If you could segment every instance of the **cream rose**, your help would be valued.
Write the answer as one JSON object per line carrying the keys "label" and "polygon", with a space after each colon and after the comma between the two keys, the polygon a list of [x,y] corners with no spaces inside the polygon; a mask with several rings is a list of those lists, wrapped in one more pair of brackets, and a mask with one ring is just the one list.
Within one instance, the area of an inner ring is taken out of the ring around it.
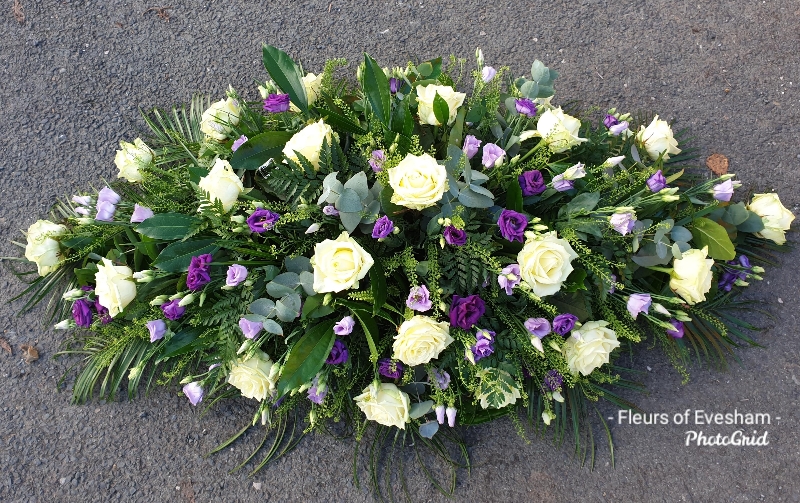
{"label": "cream rose", "polygon": [[232,367],[228,376],[228,383],[240,390],[243,396],[260,401],[274,394],[279,374],[279,366],[274,363],[267,354],[260,350],[256,350],[250,358],[239,358]]}
{"label": "cream rose", "polygon": [[609,323],[605,321],[588,321],[578,329],[573,329],[572,336],[568,338],[563,348],[568,366],[573,373],[580,373],[585,376],[589,375],[593,370],[609,362],[609,354],[620,345],[615,332],[607,327]]}
{"label": "cream rose", "polygon": [[689,304],[694,304],[705,300],[705,294],[711,289],[712,274],[711,269],[714,263],[713,259],[706,259],[708,247],[701,249],[691,249],[683,253],[681,259],[674,259],[669,287]]}
{"label": "cream rose", "polygon": [[236,100],[229,97],[214,103],[206,110],[202,113],[200,129],[203,133],[217,141],[225,141],[232,130],[232,126],[238,125],[239,121],[240,108]]}
{"label": "cream rose", "polygon": [[796,218],[788,209],[783,206],[777,194],[773,193],[768,193],[764,194],[754,194],[752,201],[747,208],[761,217],[764,229],[756,234],[763,238],[772,240],[777,244],[781,245],[786,242],[785,231],[790,229],[791,222]]}
{"label": "cream rose", "polygon": [[433,106],[434,100],[437,93],[446,101],[449,110],[448,125],[453,123],[456,117],[458,109],[463,103],[467,94],[456,92],[451,86],[431,85],[417,86],[418,108],[419,119],[422,124],[440,125],[435,116]]}
{"label": "cream rose", "polygon": [[236,202],[240,193],[244,190],[243,184],[239,177],[235,174],[229,162],[218,158],[208,175],[202,178],[198,184],[201,189],[209,194],[211,200],[217,200],[221,202],[223,209],[227,212],[231,210]]}
{"label": "cream rose", "polygon": [[449,322],[438,322],[434,319],[426,316],[418,315],[402,323],[398,329],[398,333],[394,338],[393,349],[394,353],[393,357],[410,366],[414,366],[424,364],[437,357],[454,340],[449,334]]}
{"label": "cream rose", "polygon": [[374,263],[373,258],[353,239],[346,232],[342,232],[340,236],[335,240],[328,239],[315,245],[315,253],[311,260],[314,271],[313,290],[318,293],[339,292],[347,289],[358,288],[359,281],[365,277]]}
{"label": "cream rose", "polygon": [[58,269],[61,263],[60,248],[59,242],[56,238],[65,233],[68,229],[63,225],[54,223],[47,220],[39,220],[30,226],[27,232],[27,243],[25,249],[25,255],[26,259],[37,264],[38,274],[44,276]]}
{"label": "cream rose", "polygon": [[292,136],[283,149],[283,153],[285,157],[299,163],[298,153],[305,157],[313,166],[315,170],[319,170],[320,154],[324,140],[331,146],[333,130],[330,126],[319,120],[318,122],[308,125]]}
{"label": "cream rose", "polygon": [[390,202],[412,209],[419,210],[432,206],[438,202],[448,188],[447,174],[445,167],[441,165],[431,156],[426,153],[420,156],[409,154],[396,166],[388,170],[389,183],[394,192]]}
{"label": "cream rose", "polygon": [[398,388],[395,384],[374,382],[363,390],[362,394],[354,398],[355,403],[362,411],[368,419],[386,426],[395,426],[401,429],[405,429],[405,424],[410,421],[409,413],[410,405],[409,396]]}
{"label": "cream rose", "polygon": [[663,151],[663,159],[668,160],[670,156],[682,152],[677,146],[678,142],[674,139],[672,131],[667,121],[659,120],[657,114],[646,128],[643,124],[636,136],[637,142],[642,143],[651,159],[657,160]]}
{"label": "cream rose", "polygon": [[154,153],[140,138],[136,138],[133,143],[121,141],[120,144],[121,149],[116,151],[115,164],[119,171],[118,177],[125,178],[131,182],[138,182],[142,181],[142,176],[138,169],[148,165],[152,162]]}
{"label": "cream rose", "polygon": [[570,262],[579,256],[566,240],[558,238],[554,230],[527,242],[519,253],[517,258],[522,278],[531,288],[534,294],[540,297],[554,294],[560,290],[562,284],[573,270]]}
{"label": "cream rose", "polygon": [[133,272],[128,266],[116,266],[109,259],[103,258],[102,263],[98,264],[98,271],[95,275],[95,281],[96,285],[95,290],[99,304],[108,309],[110,318],[112,318],[122,311],[136,296],[136,286],[133,277]]}
{"label": "cream rose", "polygon": [[578,137],[581,124],[580,120],[565,113],[559,107],[546,110],[538,120],[536,132],[532,133],[520,135],[521,140],[534,136],[541,137],[548,145],[551,151],[558,153],[563,152],[578,144],[588,141],[588,139]]}

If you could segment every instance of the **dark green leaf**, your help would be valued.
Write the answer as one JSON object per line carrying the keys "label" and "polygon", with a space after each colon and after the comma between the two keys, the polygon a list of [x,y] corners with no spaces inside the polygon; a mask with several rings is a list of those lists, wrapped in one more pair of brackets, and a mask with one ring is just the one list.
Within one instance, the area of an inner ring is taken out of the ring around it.
{"label": "dark green leaf", "polygon": [[421,76],[426,77],[424,78],[429,78],[433,72],[433,67],[431,63],[429,62],[424,62],[417,66],[417,69]]}
{"label": "dark green leaf", "polygon": [[285,131],[269,131],[258,135],[251,138],[234,152],[230,160],[231,167],[236,170],[241,169],[254,170],[266,163],[271,159],[279,157],[288,140],[292,137],[292,133]]}
{"label": "dark green leaf", "polygon": [[433,108],[434,114],[439,125],[446,125],[449,120],[449,113],[450,115],[449,107],[446,100],[440,96],[437,91],[435,95],[433,103]]}
{"label": "dark green leaf", "polygon": [[388,128],[391,110],[390,105],[390,91],[388,81],[382,69],[375,60],[365,53],[365,69],[363,77],[364,83],[364,91],[376,118]]}
{"label": "dark green leaf", "polygon": [[518,180],[515,178],[506,183],[506,208],[518,212],[523,212],[523,207],[522,199],[523,197],[521,187]]}
{"label": "dark green leaf", "polygon": [[175,356],[189,352],[193,349],[201,334],[203,329],[199,327],[191,327],[180,331],[174,335],[164,347],[160,356],[156,362],[159,362]]}
{"label": "dark green leaf", "polygon": [[365,134],[366,130],[361,127],[361,125],[354,122],[347,117],[327,109],[322,109],[318,109],[320,114],[324,119],[326,124],[330,125],[335,130],[358,134]]}
{"label": "dark green leaf", "polygon": [[413,132],[413,120],[412,115],[409,109],[409,99],[404,99],[395,109],[392,119],[391,130],[407,137],[411,136]]}
{"label": "dark green leaf", "polygon": [[405,210],[403,207],[391,202],[391,199],[393,195],[393,189],[390,187],[384,187],[380,195],[380,200],[382,209],[385,214],[391,217],[396,215]]}
{"label": "dark green leaf", "polygon": [[701,217],[693,220],[693,225],[691,231],[696,248],[702,248],[708,245],[708,256],[717,260],[733,260],[735,257],[735,250],[726,230],[721,226],[715,222],[707,218]]}
{"label": "dark green leaf", "polygon": [[736,203],[738,204],[729,205],[725,213],[722,217],[722,220],[734,226],[737,226],[743,223],[749,218],[750,214],[748,210],[745,207],[743,203]]}
{"label": "dark green leaf", "polygon": [[215,239],[203,239],[194,241],[176,242],[172,243],[162,250],[153,264],[155,267],[168,272],[183,272],[187,271],[192,257],[208,253],[215,253],[219,248],[215,243]]}
{"label": "dark green leaf", "polygon": [[326,320],[308,329],[304,335],[295,343],[290,352],[278,383],[277,388],[279,397],[311,380],[322,367],[330,352],[336,336],[333,331],[335,320]]}
{"label": "dark green leaf", "polygon": [[165,240],[174,240],[183,238],[196,226],[202,221],[199,218],[181,213],[164,213],[157,214],[145,220],[135,228],[136,232],[154,239]]}
{"label": "dark green leaf", "polygon": [[486,112],[486,109],[484,105],[479,103],[472,107],[467,114],[465,118],[466,122],[473,123],[478,123],[483,117]]}
{"label": "dark green leaf", "polygon": [[373,361],[376,362],[378,357],[378,353],[374,340],[380,340],[379,330],[375,319],[370,311],[351,308],[351,312],[359,321],[364,330]]}
{"label": "dark green leaf", "polygon": [[286,53],[275,47],[268,45],[264,45],[263,50],[263,62],[266,69],[272,79],[284,93],[289,94],[291,102],[293,103],[305,114],[308,110],[308,101],[305,90],[300,69],[296,63]]}
{"label": "dark green leaf", "polygon": [[458,110],[456,117],[455,122],[451,130],[449,138],[449,144],[460,148],[463,143],[463,128],[465,120],[466,111],[463,107]]}
{"label": "dark green leaf", "polygon": [[386,280],[384,271],[379,261],[375,261],[369,271],[371,287],[371,291],[373,298],[373,315],[377,314],[377,313],[387,301],[388,296]]}
{"label": "dark green leaf", "polygon": [[85,247],[89,245],[94,241],[94,237],[90,235],[78,235],[68,239],[61,241],[61,245],[67,248],[78,250]]}

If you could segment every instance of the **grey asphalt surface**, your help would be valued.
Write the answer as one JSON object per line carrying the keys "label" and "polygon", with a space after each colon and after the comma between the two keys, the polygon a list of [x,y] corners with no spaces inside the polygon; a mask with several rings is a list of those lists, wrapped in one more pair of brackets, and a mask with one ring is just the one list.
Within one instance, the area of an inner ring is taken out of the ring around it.
{"label": "grey asphalt surface", "polygon": [[[17,253],[8,240],[46,213],[53,200],[116,175],[113,159],[118,140],[132,140],[145,127],[136,110],[185,100],[198,90],[219,98],[229,83],[255,98],[254,80],[266,78],[260,59],[261,42],[268,41],[300,59],[308,71],[319,71],[325,59],[342,56],[358,63],[364,50],[388,67],[451,53],[471,58],[476,46],[483,48],[488,64],[509,65],[517,73],[526,72],[536,57],[559,71],[556,103],[573,99],[623,110],[652,110],[694,132],[702,159],[715,152],[724,154],[749,191],[778,190],[785,205],[797,214],[800,197],[796,182],[800,159],[800,5],[795,0],[719,2],[715,0],[577,1],[530,2],[329,0],[300,2],[172,1],[168,21],[147,8],[162,6],[154,1],[20,1],[27,20],[17,23],[8,0],[0,8],[0,118],[0,256]],[[13,358],[0,351],[0,502],[160,501],[373,501],[369,490],[352,484],[350,465],[353,443],[320,436],[307,437],[296,451],[249,479],[246,472],[228,473],[248,453],[256,435],[206,460],[204,454],[247,422],[253,409],[237,401],[200,416],[173,385],[134,401],[71,406],[69,392],[56,392],[56,381],[78,358],[53,359],[65,335],[41,326],[43,308],[16,318],[18,306],[0,304],[0,334],[14,346]],[[768,413],[772,424],[753,428],[768,433],[769,445],[761,447],[685,447],[686,430],[731,434],[738,426],[612,425],[617,468],[611,468],[608,450],[601,447],[594,471],[574,461],[570,448],[558,448],[532,434],[525,444],[507,421],[467,431],[474,467],[470,476],[461,471],[455,501],[800,501],[800,351],[798,343],[800,250],[781,256],[782,268],[769,270],[747,295],[766,302],[774,317],[752,318],[767,328],[758,338],[767,347],[737,350],[741,362],[724,373],[696,365],[686,386],[658,350],[644,345],[634,361],[651,393],[632,397],[647,411],[672,414],[693,411]],[[443,500],[418,471],[410,476],[410,491],[417,502]],[[5,268],[0,268],[0,298],[8,299],[22,287]],[[42,357],[30,365],[21,361],[19,344],[35,343]]]}

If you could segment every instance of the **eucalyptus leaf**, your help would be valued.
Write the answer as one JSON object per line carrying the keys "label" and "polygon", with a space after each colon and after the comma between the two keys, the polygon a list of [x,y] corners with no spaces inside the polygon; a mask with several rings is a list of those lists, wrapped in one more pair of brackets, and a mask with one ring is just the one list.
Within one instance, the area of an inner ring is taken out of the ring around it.
{"label": "eucalyptus leaf", "polygon": [[266,332],[282,336],[284,334],[283,329],[278,323],[271,319],[267,319],[262,322],[263,323],[263,327]]}
{"label": "eucalyptus leaf", "polygon": [[299,274],[305,271],[311,271],[312,267],[309,258],[302,256],[298,256],[296,257],[286,257],[284,262],[286,267],[287,271]]}
{"label": "eucalyptus leaf", "polygon": [[432,410],[434,403],[431,399],[427,401],[412,404],[410,408],[409,415],[411,419],[417,419],[423,416]]}
{"label": "eucalyptus leaf", "polygon": [[480,194],[468,187],[466,187],[459,192],[458,199],[464,206],[472,208],[489,208],[493,206],[494,202],[492,198],[482,194]]}
{"label": "eucalyptus leaf", "polygon": [[420,426],[419,429],[420,436],[428,439],[432,439],[434,435],[438,432],[439,426],[438,421],[428,421]]}
{"label": "eucalyptus leaf", "polygon": [[690,231],[684,227],[680,226],[674,226],[670,232],[670,235],[673,241],[680,241],[687,242],[692,239],[692,235]]}
{"label": "eucalyptus leaf", "polygon": [[737,226],[737,230],[742,232],[753,233],[758,232],[764,229],[764,226],[762,218],[753,212],[748,211],[748,218],[742,223]]}
{"label": "eucalyptus leaf", "polygon": [[299,280],[307,296],[312,296],[316,294],[316,293],[313,289],[314,276],[312,272],[308,271],[302,271],[299,276]]}
{"label": "eucalyptus leaf", "polygon": [[360,195],[352,188],[344,188],[340,196],[336,202],[335,207],[338,211],[342,212],[355,213],[353,212],[360,213],[363,208]]}
{"label": "eucalyptus leaf", "polygon": [[300,316],[301,302],[301,296],[295,293],[294,294],[290,294],[283,297],[276,303],[277,318],[284,322],[290,322]]}
{"label": "eucalyptus leaf", "polygon": [[342,223],[345,228],[349,233],[353,232],[358,226],[361,221],[362,216],[360,212],[340,212],[339,216]]}
{"label": "eucalyptus leaf", "polygon": [[355,191],[358,195],[361,200],[366,199],[369,195],[368,183],[366,175],[364,172],[359,172],[348,180],[344,185],[344,189],[351,189]]}
{"label": "eucalyptus leaf", "polygon": [[252,313],[268,318],[275,316],[275,303],[273,300],[265,298],[261,298],[256,300],[250,304],[249,309]]}

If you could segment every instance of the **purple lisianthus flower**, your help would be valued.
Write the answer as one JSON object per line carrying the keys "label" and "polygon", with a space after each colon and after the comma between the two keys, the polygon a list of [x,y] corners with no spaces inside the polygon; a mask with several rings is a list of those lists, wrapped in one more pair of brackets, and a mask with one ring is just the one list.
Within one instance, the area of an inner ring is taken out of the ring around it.
{"label": "purple lisianthus flower", "polygon": [[375,221],[371,236],[376,239],[380,239],[385,238],[392,234],[394,228],[394,224],[386,214]]}
{"label": "purple lisianthus flower", "polygon": [[496,76],[496,69],[490,66],[485,66],[482,68],[481,75],[482,80],[484,83],[488,83]]}
{"label": "purple lisianthus flower", "polygon": [[270,94],[264,101],[264,111],[272,113],[279,113],[288,111],[290,107],[290,98],[288,94]]}
{"label": "purple lisianthus flower", "polygon": [[560,390],[563,383],[563,377],[556,369],[551,369],[545,374],[544,381],[545,386],[552,392]]}
{"label": "purple lisianthus flower", "polygon": [[164,320],[159,319],[157,320],[152,320],[147,322],[146,325],[150,335],[150,342],[154,342],[163,338],[166,333],[167,329],[166,322],[165,324]]}
{"label": "purple lisianthus flower", "polygon": [[202,400],[204,395],[204,391],[198,382],[193,382],[186,384],[183,388],[183,392],[187,397],[193,406],[197,406]]}
{"label": "purple lisianthus flower", "polygon": [[78,299],[73,303],[72,310],[72,315],[75,322],[78,326],[85,328],[89,327],[92,322],[92,316],[91,305],[89,301],[85,299]]}
{"label": "purple lisianthus flower", "polygon": [[552,325],[553,331],[562,336],[564,336],[571,331],[574,327],[578,319],[577,316],[570,313],[564,313],[555,317]]}
{"label": "purple lisianthus flower", "polygon": [[457,295],[453,295],[453,299],[451,304],[449,316],[450,316],[450,324],[463,329],[468,330],[479,321],[485,312],[485,302],[477,295],[472,295],[465,297],[461,297]]}
{"label": "purple lisianthus flower", "polygon": [[515,100],[515,107],[517,112],[528,117],[535,117],[537,113],[537,107],[535,103],[531,100],[527,98],[521,98]]}
{"label": "purple lisianthus flower", "polygon": [[629,128],[629,123],[626,121],[622,121],[617,124],[610,127],[609,130],[610,133],[615,136],[618,136],[623,132]]}
{"label": "purple lisianthus flower", "polygon": [[430,293],[425,284],[412,287],[406,302],[407,307],[415,311],[424,312],[430,310],[432,307],[432,302],[430,299]]}
{"label": "purple lisianthus flower", "polygon": [[667,186],[667,182],[661,170],[659,170],[651,176],[646,182],[648,187],[652,192],[656,193],[661,191]]}
{"label": "purple lisianthus flower", "polygon": [[563,174],[559,174],[554,176],[552,180],[553,188],[560,192],[564,192],[570,190],[574,188],[574,181],[572,180],[565,179]]}
{"label": "purple lisianthus flower", "polygon": [[546,190],[546,185],[540,170],[531,170],[522,173],[518,178],[520,186],[521,187],[523,196],[534,196],[540,194]]}
{"label": "purple lisianthus flower", "polygon": [[389,79],[389,83],[390,91],[393,94],[397,93],[399,90],[401,86],[401,81],[397,78],[393,77]]}
{"label": "purple lisianthus flower", "polygon": [[203,254],[203,255],[192,257],[188,270],[186,282],[187,288],[193,291],[198,290],[207,284],[211,281],[210,275],[208,271],[208,266],[213,259],[211,254]]}
{"label": "purple lisianthus flower", "polygon": [[736,281],[739,277],[737,273],[733,271],[725,269],[720,275],[718,282],[718,289],[730,292]]}
{"label": "purple lisianthus flower", "polygon": [[246,338],[251,339],[255,339],[263,328],[263,322],[253,321],[248,320],[245,318],[241,318],[238,324],[243,333]]}
{"label": "purple lisianthus flower", "polygon": [[684,323],[675,319],[672,319],[668,322],[675,328],[672,330],[666,330],[666,334],[674,338],[682,338],[684,335]]}
{"label": "purple lisianthus flower", "polygon": [[635,225],[636,219],[633,213],[629,212],[624,213],[616,213],[610,217],[610,225],[618,232],[623,235],[631,232]]}
{"label": "purple lisianthus flower", "polygon": [[337,339],[334,344],[328,357],[325,362],[325,363],[333,365],[344,363],[349,359],[349,353],[345,344],[341,340]]}
{"label": "purple lisianthus flower", "polygon": [[175,299],[160,306],[162,311],[167,319],[172,320],[176,320],[182,317],[186,310],[186,308],[179,305],[180,299]]}
{"label": "purple lisianthus flower", "polygon": [[551,326],[548,320],[544,318],[528,318],[524,323],[525,328],[532,335],[534,335],[540,339],[541,339],[547,335],[551,332]]}
{"label": "purple lisianthus flower", "polygon": [[444,390],[448,388],[451,380],[449,373],[443,370],[435,368],[432,368],[429,377],[430,382],[435,385],[441,390]]}
{"label": "purple lisianthus flower", "polygon": [[316,375],[312,381],[312,386],[308,390],[308,399],[312,402],[318,405],[322,404],[327,394],[328,390],[327,386],[323,387],[322,391],[319,390],[320,386],[319,385],[318,378]]}
{"label": "purple lisianthus flower", "polygon": [[719,184],[713,186],[713,198],[719,201],[729,202],[734,192],[734,186],[733,181],[729,179]]}
{"label": "purple lisianthus flower", "polygon": [[116,210],[116,206],[110,202],[104,201],[98,201],[96,207],[97,211],[95,219],[99,221],[112,221]]}
{"label": "purple lisianthus flower", "polygon": [[520,284],[521,280],[521,275],[520,266],[517,264],[510,264],[501,270],[501,272],[498,276],[498,283],[500,287],[504,289],[507,295],[513,295],[513,288]]}
{"label": "purple lisianthus flower", "polygon": [[487,143],[483,148],[482,164],[487,168],[492,168],[501,165],[506,153],[500,146],[493,143]]}
{"label": "purple lisianthus flower", "polygon": [[271,230],[280,217],[279,214],[270,210],[260,208],[256,210],[248,217],[246,221],[251,231],[257,233],[262,233]]}
{"label": "purple lisianthus flower", "polygon": [[648,314],[652,301],[651,296],[648,294],[635,293],[630,296],[627,302],[627,308],[629,312],[634,319],[637,319],[638,314],[642,312]]}
{"label": "purple lisianthus flower", "polygon": [[448,226],[444,228],[443,234],[444,238],[447,244],[454,246],[463,246],[467,241],[467,235],[465,231],[457,228],[453,226]]}
{"label": "purple lisianthus flower", "polygon": [[229,266],[226,276],[226,286],[233,287],[237,286],[244,281],[245,281],[248,275],[248,271],[247,268],[239,264],[234,264]]}
{"label": "purple lisianthus flower", "polygon": [[189,268],[195,268],[207,270],[208,266],[213,260],[213,255],[209,253],[191,257],[190,264]]}
{"label": "purple lisianthus flower", "polygon": [[610,128],[620,123],[618,119],[614,116],[609,114],[606,114],[603,120],[603,124],[608,128]]}
{"label": "purple lisianthus flower", "polygon": [[112,319],[109,314],[108,309],[100,304],[99,299],[94,302],[94,307],[97,312],[100,319],[103,324],[108,324]]}
{"label": "purple lisianthus flower", "polygon": [[750,269],[752,268],[751,264],[748,257],[747,256],[742,254],[739,258],[739,265],[740,265],[745,268]]}
{"label": "purple lisianthus flower", "polygon": [[71,201],[79,205],[86,206],[90,206],[92,201],[92,200],[91,196],[87,195],[85,196],[81,196],[73,195]]}
{"label": "purple lisianthus flower", "polygon": [[525,230],[528,224],[528,220],[526,216],[513,210],[504,209],[501,213],[498,220],[498,224],[502,236],[511,242],[516,241],[523,243]]}
{"label": "purple lisianthus flower", "polygon": [[122,197],[114,191],[110,187],[106,187],[99,191],[97,201],[98,203],[103,202],[107,202],[113,205],[115,205],[119,203]]}
{"label": "purple lisianthus flower", "polygon": [[467,135],[464,140],[463,146],[462,148],[464,152],[468,159],[472,159],[477,153],[482,143],[482,141],[478,139],[473,135]]}
{"label": "purple lisianthus flower", "polygon": [[385,154],[383,150],[375,150],[371,152],[371,156],[368,162],[373,171],[377,173],[382,171],[386,158]]}
{"label": "purple lisianthus flower", "polygon": [[351,316],[347,316],[338,321],[334,326],[333,330],[335,334],[339,336],[343,336],[351,334],[355,326],[355,320]]}
{"label": "purple lisianthus flower", "polygon": [[133,212],[131,216],[130,223],[140,223],[149,218],[154,216],[154,212],[149,208],[142,206],[138,204],[135,204]]}
{"label": "purple lisianthus flower", "polygon": [[233,142],[232,147],[231,147],[233,152],[234,152],[246,142],[247,142],[249,138],[245,135],[241,135],[238,139]]}
{"label": "purple lisianthus flower", "polygon": [[378,361],[378,370],[379,374],[385,377],[392,379],[398,379],[402,377],[404,369],[403,363],[393,360],[389,358],[383,358]]}
{"label": "purple lisianthus flower", "polygon": [[330,216],[338,216],[340,212],[332,205],[327,205],[323,207],[322,211],[325,215]]}

